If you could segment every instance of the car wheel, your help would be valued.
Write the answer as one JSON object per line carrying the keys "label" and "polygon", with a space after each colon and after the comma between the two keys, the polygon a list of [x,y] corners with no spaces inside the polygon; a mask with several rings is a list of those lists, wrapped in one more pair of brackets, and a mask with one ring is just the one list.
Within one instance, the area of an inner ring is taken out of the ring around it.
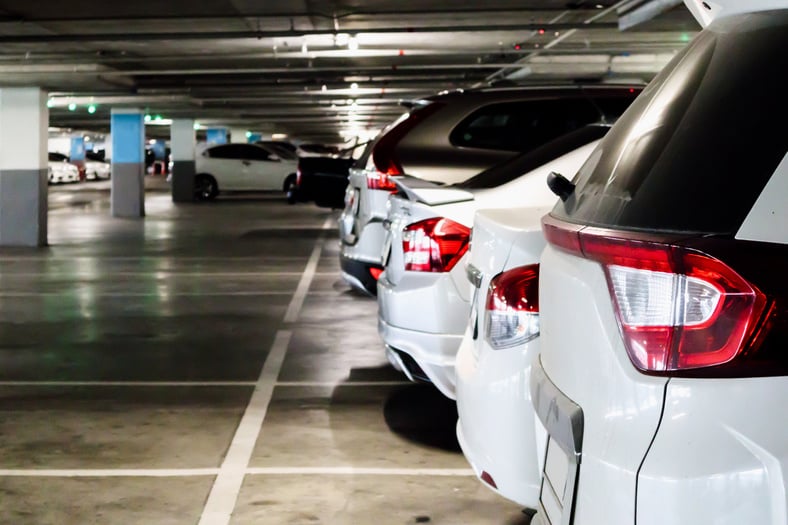
{"label": "car wheel", "polygon": [[204,174],[200,174],[195,177],[194,195],[197,200],[206,201],[214,199],[219,194],[218,186],[215,178],[210,175]]}
{"label": "car wheel", "polygon": [[297,180],[295,174],[291,174],[285,179],[284,186],[284,190],[286,194],[286,199],[289,204],[295,204],[297,201],[297,186],[296,184]]}

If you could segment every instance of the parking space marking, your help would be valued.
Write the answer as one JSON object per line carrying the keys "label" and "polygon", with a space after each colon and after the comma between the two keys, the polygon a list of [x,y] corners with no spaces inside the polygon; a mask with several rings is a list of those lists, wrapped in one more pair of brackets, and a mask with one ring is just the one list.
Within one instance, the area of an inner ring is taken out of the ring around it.
{"label": "parking space marking", "polygon": [[338,382],[304,381],[282,381],[275,384],[278,387],[361,387],[392,386],[400,386],[411,385],[415,383],[408,381],[360,381]]}
{"label": "parking space marking", "polygon": [[472,469],[466,468],[459,469],[423,468],[370,468],[346,466],[344,467],[274,467],[252,468],[247,469],[247,474],[252,475],[362,475],[385,476],[432,476],[455,477],[466,477],[475,475]]}
{"label": "parking space marking", "polygon": [[[356,475],[387,476],[424,476],[447,477],[465,477],[474,476],[472,469],[464,468],[374,468],[346,466],[337,467],[274,467],[246,468],[239,471],[242,475],[296,476],[301,475],[349,476]],[[72,478],[134,477],[188,477],[215,476],[221,473],[221,468],[184,468],[180,469],[0,469],[0,477],[49,477]]]}
{"label": "parking space marking", "polygon": [[[176,297],[209,296],[215,297],[232,296],[290,296],[292,292],[284,291],[244,291],[240,292],[167,292],[167,297]],[[106,297],[158,297],[163,294],[160,292],[112,292],[92,291],[93,296]],[[72,288],[63,292],[0,292],[0,297],[22,298],[27,297],[61,297]]]}
{"label": "parking space marking", "polygon": [[0,477],[62,477],[66,478],[99,477],[183,477],[214,476],[219,473],[220,468],[197,468],[193,469],[0,469]]}
{"label": "parking space marking", "polygon": [[284,323],[292,323],[296,322],[300,313],[317,269],[322,254],[325,241],[325,234],[333,222],[333,220],[330,216],[325,222],[323,226],[323,231],[317,240],[292,300],[286,312],[284,319]]}
{"label": "parking space marking", "polygon": [[45,380],[39,381],[32,380],[28,381],[19,381],[12,380],[8,381],[0,381],[0,387],[234,387],[238,386],[251,387],[257,385],[257,381],[49,381]]}
{"label": "parking space marking", "polygon": [[199,522],[202,525],[220,525],[229,523],[231,515],[234,509],[253,450],[261,429],[292,335],[292,331],[280,330],[277,334],[248,405],[244,413],[213,485]]}

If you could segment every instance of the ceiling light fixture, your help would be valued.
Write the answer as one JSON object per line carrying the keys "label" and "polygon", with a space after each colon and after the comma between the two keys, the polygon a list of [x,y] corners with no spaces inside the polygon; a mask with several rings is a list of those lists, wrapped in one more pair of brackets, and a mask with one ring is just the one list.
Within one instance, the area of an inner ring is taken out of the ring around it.
{"label": "ceiling light fixture", "polygon": [[353,91],[357,91],[359,88],[358,84],[355,82],[353,82],[352,84],[351,82],[350,89]]}
{"label": "ceiling light fixture", "polygon": [[68,106],[69,111],[75,111],[77,106],[75,103],[70,103]]}
{"label": "ceiling light fixture", "polygon": [[87,109],[88,113],[93,114],[95,113],[97,109],[96,106],[91,104],[92,105],[89,105]]}
{"label": "ceiling light fixture", "polygon": [[352,51],[357,51],[359,48],[359,44],[357,36],[353,35],[351,35],[348,39],[347,48]]}

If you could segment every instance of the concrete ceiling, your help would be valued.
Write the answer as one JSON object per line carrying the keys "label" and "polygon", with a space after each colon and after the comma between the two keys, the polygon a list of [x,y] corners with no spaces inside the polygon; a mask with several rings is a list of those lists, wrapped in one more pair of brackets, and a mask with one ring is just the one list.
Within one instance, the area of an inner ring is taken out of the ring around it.
{"label": "concrete ceiling", "polygon": [[[193,117],[202,125],[223,125],[266,133],[286,133],[297,139],[340,142],[340,133],[353,134],[383,127],[403,111],[397,102],[448,89],[465,88],[508,79],[522,83],[648,81],[700,28],[679,0],[486,0],[292,0],[284,3],[244,0],[141,0],[125,3],[90,1],[0,0],[0,86],[37,85],[51,92],[51,126],[98,131],[107,129],[111,107],[137,107],[164,118]],[[150,126],[150,135],[167,136],[168,128]],[[95,113],[86,110],[92,103]]]}

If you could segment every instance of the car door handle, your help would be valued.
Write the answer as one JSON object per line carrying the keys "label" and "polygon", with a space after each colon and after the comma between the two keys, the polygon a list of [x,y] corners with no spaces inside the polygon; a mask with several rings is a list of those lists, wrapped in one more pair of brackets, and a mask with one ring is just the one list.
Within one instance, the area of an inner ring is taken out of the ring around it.
{"label": "car door handle", "polygon": [[242,161],[242,163],[244,166],[250,166],[252,162],[246,160]]}

